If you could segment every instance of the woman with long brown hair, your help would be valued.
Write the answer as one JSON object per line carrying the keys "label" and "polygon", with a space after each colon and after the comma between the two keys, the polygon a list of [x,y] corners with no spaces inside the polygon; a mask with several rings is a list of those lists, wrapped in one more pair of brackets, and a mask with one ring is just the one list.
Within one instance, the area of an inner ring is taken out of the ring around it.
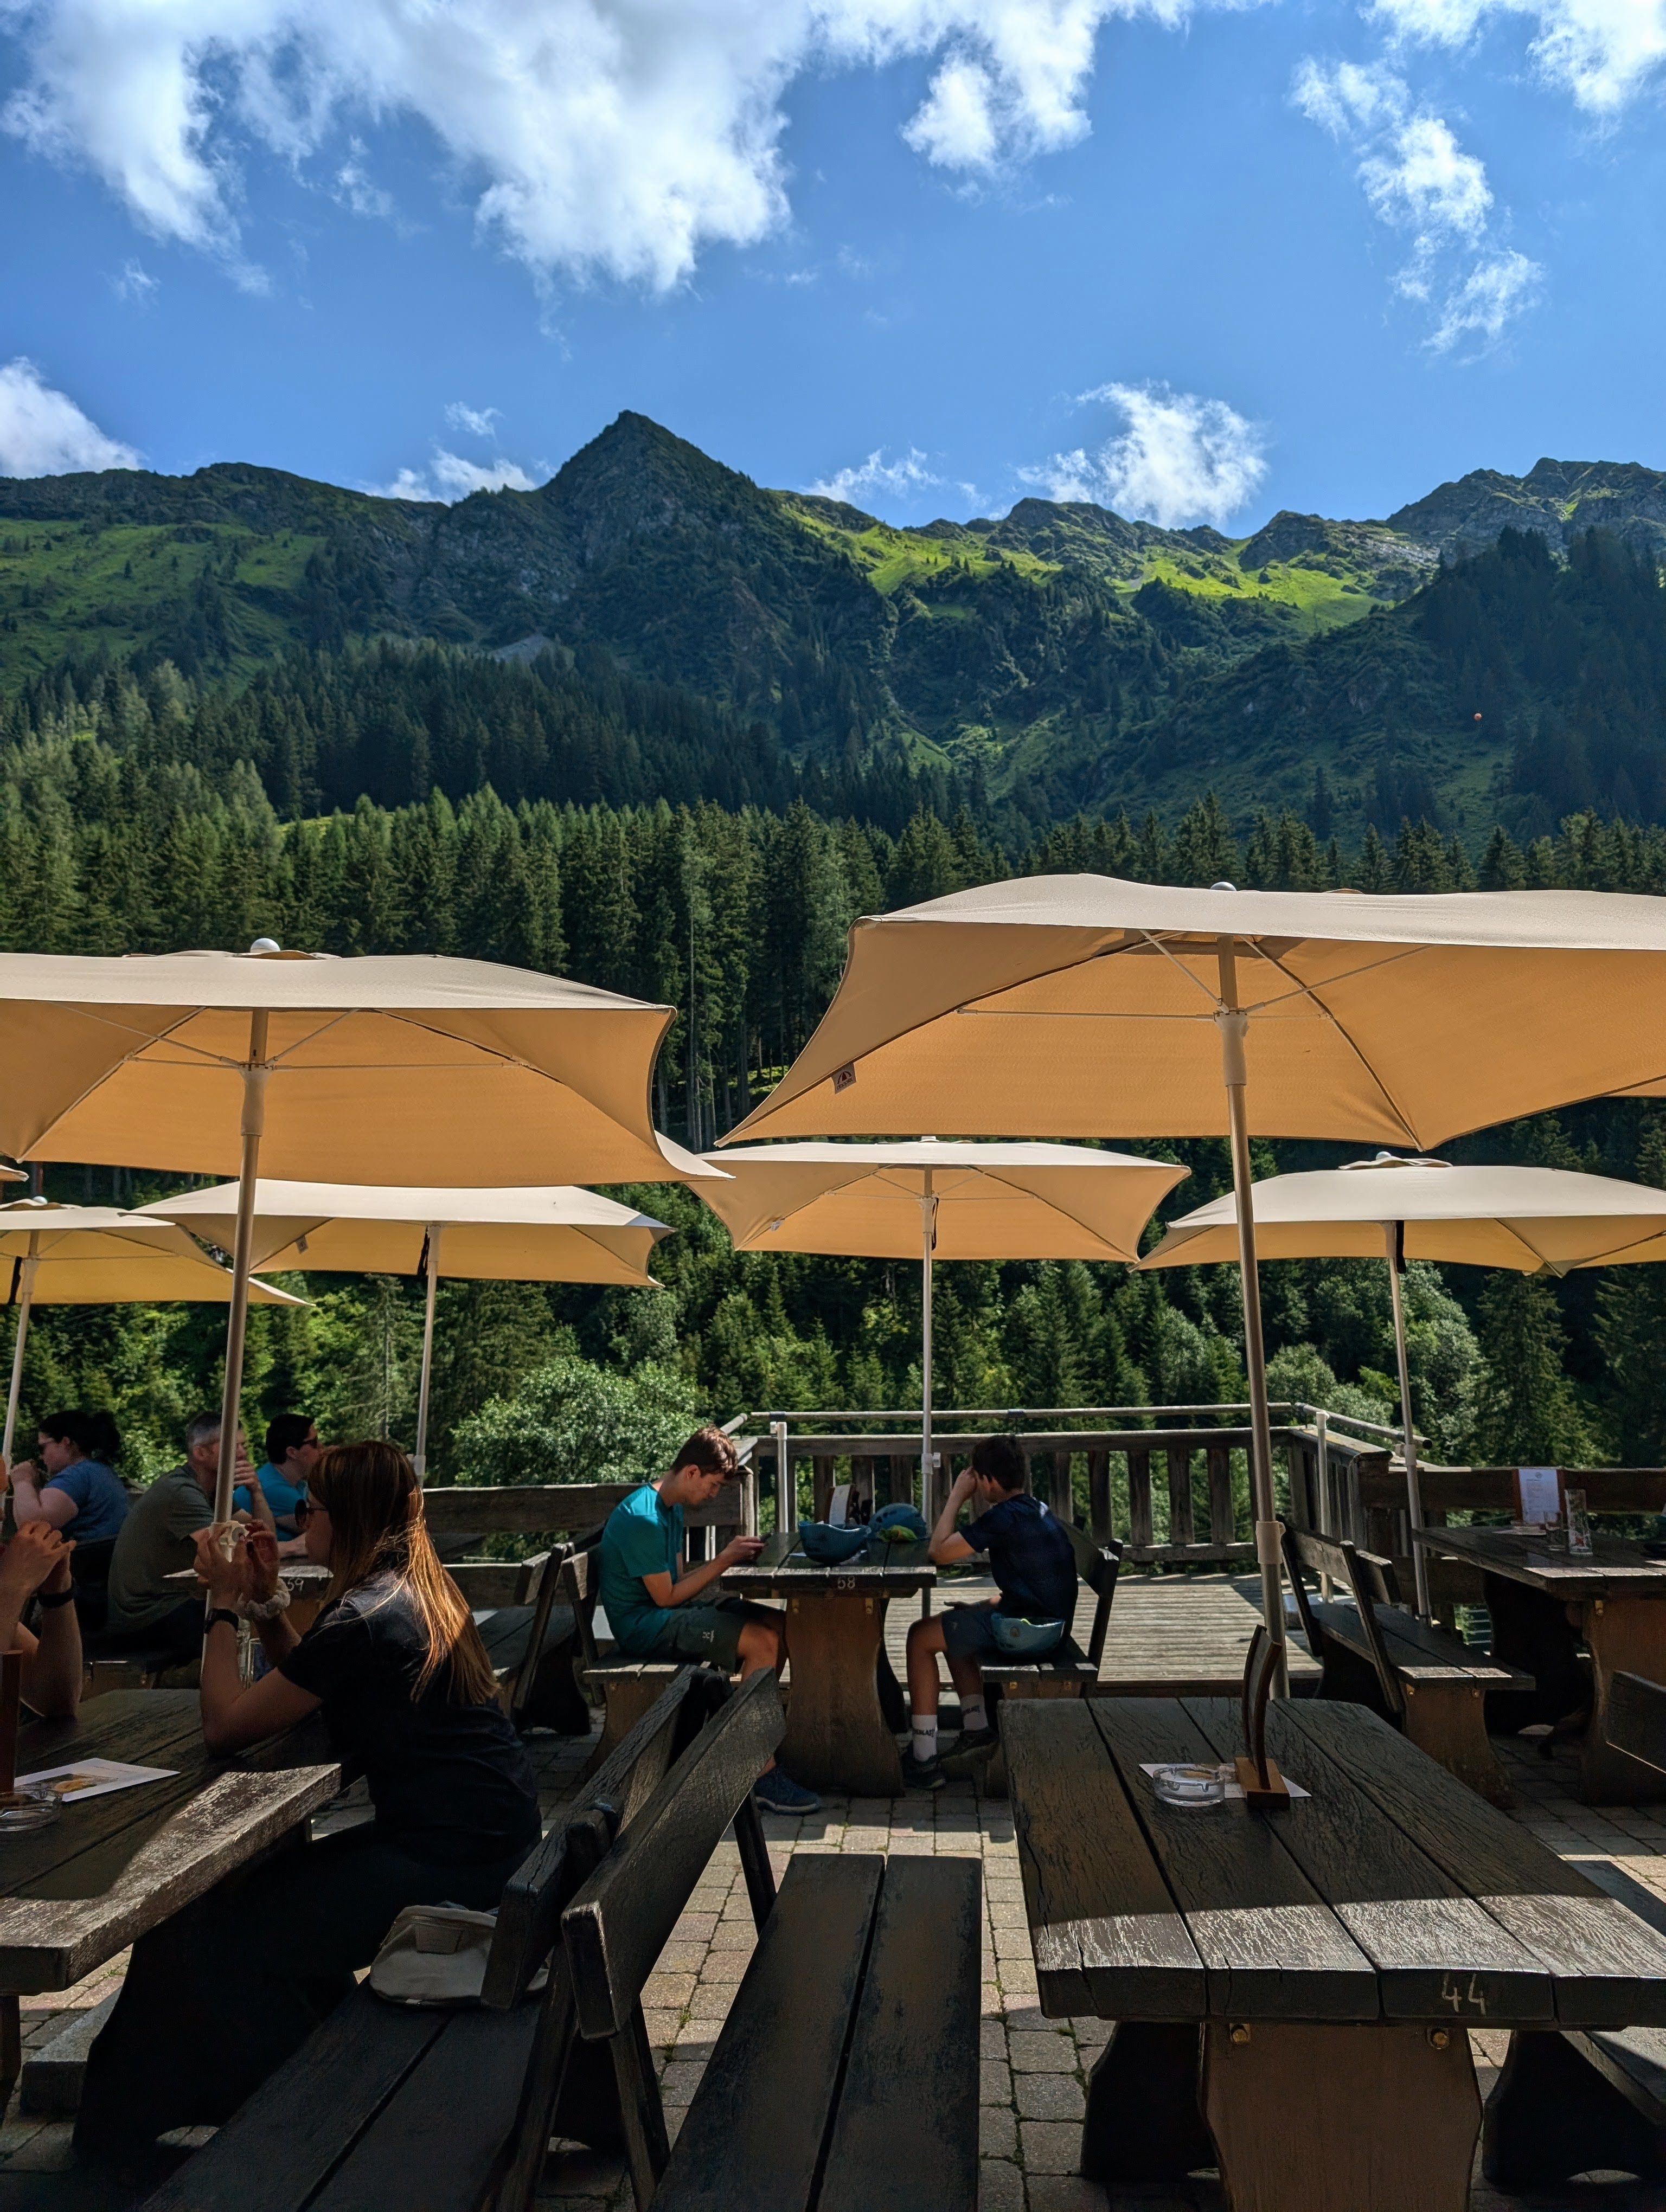
{"label": "woman with long brown hair", "polygon": [[[304,1530],[308,1557],[331,1570],[329,1599],[304,1637],[288,1626],[275,1541],[265,1529],[241,1530],[227,1547],[217,1528],[198,1535],[198,1572],[211,1599],[201,1672],[202,1725],[210,1751],[231,1753],[320,1714],[346,1771],[366,1778],[375,1820],[255,1867],[140,1940],[114,2014],[91,2050],[76,2145],[100,2156],[143,2156],[161,2132],[223,2121],[351,1988],[354,1972],[370,1963],[398,1912],[407,1905],[445,1902],[490,1910],[540,1831],[531,1765],[496,1697],[491,1667],[465,1601],[436,1556],[423,1519],[422,1491],[405,1454],[385,1442],[326,1449],[311,1475]],[[240,1679],[237,1624],[255,1622],[271,1669],[250,1686]]]}

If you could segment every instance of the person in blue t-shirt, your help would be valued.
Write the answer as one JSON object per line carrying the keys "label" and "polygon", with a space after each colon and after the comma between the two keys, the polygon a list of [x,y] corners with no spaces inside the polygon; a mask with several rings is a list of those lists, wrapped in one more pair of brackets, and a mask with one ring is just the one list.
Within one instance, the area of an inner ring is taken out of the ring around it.
{"label": "person in blue t-shirt", "polygon": [[[957,1755],[975,1759],[992,1753],[998,1740],[984,1702],[981,1656],[1000,1651],[993,1623],[998,1613],[1036,1622],[1061,1621],[1067,1635],[1074,1613],[1078,1577],[1073,1548],[1064,1528],[1029,1491],[1025,1456],[1013,1437],[998,1434],[978,1440],[967,1467],[957,1479],[931,1537],[929,1556],[939,1566],[984,1553],[1000,1593],[994,1600],[950,1608],[913,1623],[908,1636],[907,1657],[912,1741],[903,1763],[905,1780],[913,1788],[935,1790],[946,1779],[936,1749],[939,1685],[936,1655],[942,1650],[962,1700],[963,1729]],[[982,1510],[963,1531],[955,1527],[962,1505],[970,1500]]]}
{"label": "person in blue t-shirt", "polygon": [[71,1528],[82,1565],[89,1546],[114,1540],[126,1519],[131,1503],[127,1491],[110,1463],[120,1456],[120,1438],[113,1421],[105,1413],[70,1410],[49,1416],[37,1426],[38,1461],[21,1460],[9,1472],[17,1523],[43,1519],[59,1530]]}
{"label": "person in blue t-shirt", "polygon": [[[264,1443],[266,1459],[256,1472],[260,1489],[272,1516],[280,1544],[299,1538],[296,1507],[306,1497],[308,1479],[319,1458],[320,1447],[315,1422],[310,1417],[288,1412],[276,1416],[266,1428]],[[234,1506],[252,1512],[253,1504],[246,1489],[234,1495]]]}
{"label": "person in blue t-shirt", "polygon": [[[734,1444],[721,1430],[708,1427],[686,1440],[666,1474],[634,1491],[612,1510],[598,1550],[599,1603],[619,1650],[628,1657],[695,1660],[746,1675],[767,1668],[778,1672],[786,1657],[786,1622],[781,1612],[733,1597],[701,1598],[729,1566],[751,1562],[761,1548],[761,1539],[737,1535],[709,1561],[682,1568],[684,1509],[710,1503],[739,1462]],[[754,1796],[765,1809],[800,1814],[819,1809],[820,1799],[789,1779],[771,1762],[755,1784]]]}

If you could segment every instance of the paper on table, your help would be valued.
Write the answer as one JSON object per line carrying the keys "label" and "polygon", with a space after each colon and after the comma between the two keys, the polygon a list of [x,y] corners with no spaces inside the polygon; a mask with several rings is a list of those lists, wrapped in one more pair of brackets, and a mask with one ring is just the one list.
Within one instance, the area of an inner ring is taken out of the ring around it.
{"label": "paper on table", "polygon": [[21,1789],[30,1784],[50,1784],[62,1802],[73,1802],[138,1786],[143,1784],[175,1776],[179,1771],[130,1765],[94,1757],[69,1765],[18,1777],[16,1786]]}
{"label": "paper on table", "polygon": [[[1236,1781],[1236,1768],[1230,1765],[1223,1764],[1214,1770],[1225,1784],[1225,1796],[1228,1800],[1243,1797],[1243,1787]],[[1140,1771],[1151,1776],[1177,1765],[1183,1765],[1187,1762],[1165,1761],[1152,1763],[1141,1763]],[[1289,1795],[1292,1798],[1307,1798],[1311,1795],[1286,1775],[1283,1778]]]}
{"label": "paper on table", "polygon": [[1517,1485],[1520,1518],[1523,1522],[1542,1524],[1559,1521],[1562,1513],[1561,1493],[1559,1470],[1554,1467],[1521,1467],[1517,1469]]}

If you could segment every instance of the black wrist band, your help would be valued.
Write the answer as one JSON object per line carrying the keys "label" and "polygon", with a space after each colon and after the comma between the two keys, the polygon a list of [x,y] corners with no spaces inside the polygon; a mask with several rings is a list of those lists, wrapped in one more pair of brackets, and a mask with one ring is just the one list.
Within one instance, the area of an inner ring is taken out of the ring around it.
{"label": "black wrist band", "polygon": [[221,1622],[228,1623],[234,1628],[240,1627],[240,1617],[234,1610],[225,1607],[215,1607],[208,1615],[204,1629],[204,1634],[216,1625]]}
{"label": "black wrist band", "polygon": [[64,1591],[50,1594],[37,1592],[37,1601],[43,1609],[53,1609],[72,1603],[77,1593],[77,1586],[72,1582],[70,1587]]}

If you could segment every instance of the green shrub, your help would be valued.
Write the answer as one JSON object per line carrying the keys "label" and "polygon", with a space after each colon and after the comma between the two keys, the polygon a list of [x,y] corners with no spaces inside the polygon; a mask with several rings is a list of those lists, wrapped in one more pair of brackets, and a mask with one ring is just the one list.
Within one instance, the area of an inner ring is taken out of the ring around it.
{"label": "green shrub", "polygon": [[705,1418],[692,1380],[672,1367],[646,1362],[626,1372],[603,1367],[576,1355],[561,1355],[536,1369],[508,1395],[495,1398],[458,1425],[453,1455],[459,1483],[508,1485],[641,1481],[664,1472],[677,1448]]}

